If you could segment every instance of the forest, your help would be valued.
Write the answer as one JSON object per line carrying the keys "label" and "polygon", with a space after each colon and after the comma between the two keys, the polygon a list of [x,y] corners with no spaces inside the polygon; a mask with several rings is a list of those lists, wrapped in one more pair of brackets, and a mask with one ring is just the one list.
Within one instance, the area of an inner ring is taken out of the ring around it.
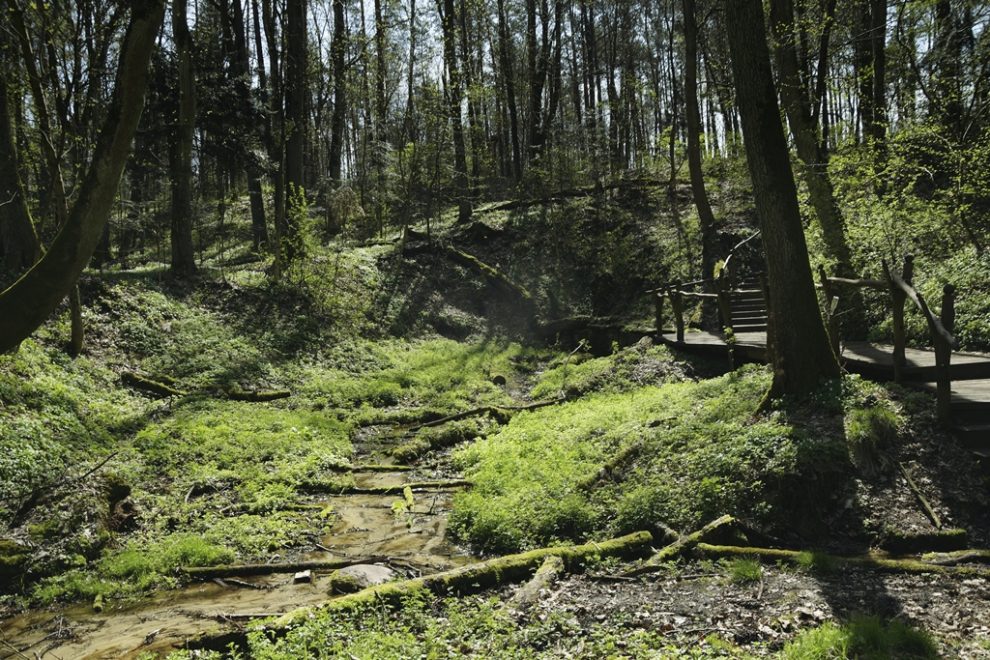
{"label": "forest", "polygon": [[990,4],[973,0],[0,0],[0,658],[246,659],[990,658]]}

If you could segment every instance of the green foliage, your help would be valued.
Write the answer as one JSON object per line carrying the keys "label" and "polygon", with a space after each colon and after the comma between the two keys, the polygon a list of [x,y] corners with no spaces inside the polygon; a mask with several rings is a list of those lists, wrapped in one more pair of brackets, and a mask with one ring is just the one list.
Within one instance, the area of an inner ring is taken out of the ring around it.
{"label": "green foliage", "polygon": [[15,354],[0,356],[0,522],[10,516],[23,499],[34,490],[60,478],[70,465],[86,464],[113,448],[117,434],[128,432],[139,424],[145,409],[144,400],[114,388],[115,375],[109,369],[86,357],[71,360],[59,351],[48,350],[35,340],[26,340]]}
{"label": "green foliage", "polygon": [[492,340],[476,343],[461,343],[443,338],[417,341],[387,340],[367,344],[363,367],[339,369],[314,364],[303,367],[300,379],[303,383],[301,393],[327,407],[344,408],[364,407],[363,414],[374,415],[373,409],[402,405],[404,409],[424,408],[447,414],[486,404],[508,404],[512,401],[501,388],[492,382],[493,375],[515,372],[513,361],[526,353],[518,344]]}
{"label": "green foliage", "polygon": [[850,459],[860,472],[869,477],[877,475],[887,462],[884,452],[890,448],[896,440],[903,425],[903,421],[895,411],[888,407],[854,408],[848,411],[845,418],[846,439],[849,447]]}
{"label": "green foliage", "polygon": [[763,573],[763,569],[759,560],[754,558],[743,557],[734,559],[729,562],[727,567],[729,578],[732,582],[739,584],[746,584],[758,582],[762,579]]}
{"label": "green foliage", "polygon": [[[775,420],[753,420],[752,415],[768,382],[764,370],[747,369],[716,380],[642,388],[623,394],[595,394],[553,408],[519,414],[497,434],[460,450],[454,457],[476,485],[471,491],[457,495],[451,522],[456,535],[487,551],[505,551],[609,531],[618,533],[651,526],[660,520],[686,529],[723,512],[765,518],[775,508],[776,486],[797,476],[799,447],[789,426]],[[609,465],[623,453],[633,457],[626,465]]]}
{"label": "green foliage", "polygon": [[585,627],[565,612],[553,612],[521,621],[511,615],[501,600],[478,597],[438,600],[421,595],[408,599],[399,610],[388,611],[372,608],[330,615],[320,614],[282,636],[274,637],[259,631],[250,634],[249,655],[257,660],[286,660],[298,658],[353,658],[363,660],[404,660],[408,658],[472,658],[500,660],[531,660],[567,657],[591,660],[597,658],[678,658],[747,657],[737,647],[717,637],[680,645],[661,633],[630,625],[621,619]]}
{"label": "green foliage", "polygon": [[840,660],[853,659],[872,660],[897,659],[923,659],[939,657],[935,643],[927,633],[913,628],[899,620],[885,622],[875,617],[855,617],[847,623],[840,625],[828,622],[815,629],[804,631],[783,649],[782,656],[788,660]]}
{"label": "green foliage", "polygon": [[548,369],[541,373],[531,392],[532,398],[541,399],[565,395],[572,396],[594,391],[622,392],[648,384],[658,384],[683,379],[683,368],[674,359],[668,348],[661,346],[656,347],[638,344],[606,357],[589,358],[585,352],[559,358],[551,363]]}

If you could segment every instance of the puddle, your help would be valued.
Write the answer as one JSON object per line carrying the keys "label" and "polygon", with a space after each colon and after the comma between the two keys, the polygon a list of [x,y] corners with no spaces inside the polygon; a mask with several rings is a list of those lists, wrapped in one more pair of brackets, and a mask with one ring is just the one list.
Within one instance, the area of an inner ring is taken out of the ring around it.
{"label": "puddle", "polygon": [[[177,590],[161,592],[128,607],[109,603],[103,612],[95,612],[88,603],[26,613],[0,624],[0,658],[113,658],[136,655],[153,645],[157,649],[209,630],[234,629],[256,615],[271,615],[327,601],[328,571],[314,573],[312,583],[294,584],[292,574],[246,578],[242,581],[261,588],[217,584],[212,582],[194,584]],[[445,535],[452,493],[444,492],[416,492],[412,506],[397,514],[393,510],[393,502],[404,501],[401,491],[393,495],[358,494],[322,497],[315,501],[332,506],[336,515],[334,527],[320,540],[320,550],[303,554],[303,560],[388,558],[392,567],[408,576],[436,572],[472,562],[472,557],[447,541]],[[397,486],[417,479],[412,472],[374,472],[354,472],[356,486]]]}

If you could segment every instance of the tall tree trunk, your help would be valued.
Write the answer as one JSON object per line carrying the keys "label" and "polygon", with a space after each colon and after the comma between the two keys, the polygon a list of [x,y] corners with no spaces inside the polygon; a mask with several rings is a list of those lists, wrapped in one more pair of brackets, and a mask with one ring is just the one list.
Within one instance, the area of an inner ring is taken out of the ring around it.
{"label": "tall tree trunk", "polygon": [[444,57],[448,75],[447,96],[454,149],[454,171],[453,184],[458,202],[458,221],[462,223],[470,220],[472,212],[469,196],[465,144],[462,120],[462,95],[461,76],[457,53],[457,37],[456,14],[454,0],[438,0],[441,17]]}
{"label": "tall tree trunk", "polygon": [[43,257],[16,283],[0,294],[0,353],[13,350],[41,325],[72,288],[91,257],[107,221],[143,106],[148,76],[148,65],[164,12],[164,0],[132,0],[130,22],[122,43],[113,95],[106,112],[106,119],[99,135],[91,162],[66,222]]}
{"label": "tall tree trunk", "polygon": [[[800,73],[799,62],[795,46],[794,19],[792,0],[770,0],[770,20],[774,33],[776,56],[780,78],[780,93],[799,157],[802,162],[802,174],[808,189],[810,200],[819,221],[827,254],[834,264],[838,276],[856,278],[852,265],[852,258],[845,232],[845,222],[835,197],[828,169],[828,159],[818,135],[818,128],[813,122],[810,97],[806,80]],[[860,338],[865,332],[864,306],[859,289],[851,288],[843,305],[843,330],[848,338]]]}
{"label": "tall tree trunk", "polygon": [[0,276],[18,276],[35,263],[41,256],[40,243],[30,214],[20,173],[15,134],[8,94],[10,83],[8,77],[14,69],[12,62],[6,61],[3,30],[0,30]]}
{"label": "tall tree trunk", "polygon": [[761,0],[723,0],[728,21],[731,59],[748,163],[764,246],[769,287],[769,333],[773,340],[772,365],[774,374],[770,395],[805,394],[816,388],[822,379],[838,378],[840,372],[837,360],[831,349],[818,306],[801,220],[796,188],[790,166],[789,152],[780,117],[771,69]]}
{"label": "tall tree trunk", "polygon": [[[343,0],[333,0],[333,34],[331,44],[331,65],[333,80],[333,108],[331,118],[331,133],[328,168],[329,177],[333,186],[337,187],[341,184],[343,146],[346,139],[346,115],[347,111],[346,68],[347,35]],[[335,230],[341,230],[341,218],[334,218]]]}
{"label": "tall tree trunk", "polygon": [[288,0],[286,6],[287,19],[286,36],[287,41],[286,58],[286,117],[288,122],[285,161],[286,201],[286,216],[283,252],[287,261],[293,260],[300,250],[299,236],[301,216],[305,211],[305,149],[308,121],[307,55],[308,51],[307,16],[307,0]]}
{"label": "tall tree trunk", "polygon": [[515,76],[513,68],[513,55],[511,48],[504,0],[497,0],[499,45],[499,53],[506,96],[506,102],[509,119],[509,127],[514,181],[519,182],[522,176],[522,159],[519,132],[519,124],[515,85]]}
{"label": "tall tree trunk", "polygon": [[697,93],[697,66],[698,50],[697,43],[698,29],[696,15],[695,0],[682,0],[685,48],[685,81],[684,92],[686,108],[687,130],[687,153],[693,197],[699,216],[702,244],[702,278],[713,278],[716,256],[716,221],[706,192],[703,173],[700,135],[701,131],[701,121]]}
{"label": "tall tree trunk", "polygon": [[192,234],[192,150],[195,131],[196,109],[196,94],[192,55],[193,45],[187,22],[187,0],[172,0],[172,29],[177,51],[178,67],[178,116],[172,135],[170,176],[172,197],[171,204],[171,273],[178,277],[191,277],[196,271]]}

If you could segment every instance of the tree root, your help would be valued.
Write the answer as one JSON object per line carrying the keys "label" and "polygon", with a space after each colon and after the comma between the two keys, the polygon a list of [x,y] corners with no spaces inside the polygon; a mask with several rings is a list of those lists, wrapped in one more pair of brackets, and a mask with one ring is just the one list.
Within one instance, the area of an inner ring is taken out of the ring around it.
{"label": "tree root", "polygon": [[[496,586],[514,583],[526,579],[549,557],[559,557],[567,571],[577,571],[589,560],[608,557],[628,558],[644,554],[653,539],[649,532],[642,531],[598,543],[592,542],[581,545],[549,547],[497,558],[427,576],[377,585],[327,602],[316,607],[303,607],[282,615],[265,625],[265,629],[276,634],[289,628],[300,624],[321,612],[349,612],[368,605],[379,606],[383,604],[399,607],[404,599],[413,594],[424,593],[460,595],[477,592]],[[222,631],[207,632],[186,641],[185,649],[225,649],[229,643],[244,644],[248,631],[241,630],[236,632]],[[156,650],[162,652],[173,645],[163,642],[169,646],[156,649],[143,646],[142,651]]]}
{"label": "tree root", "polygon": [[662,570],[663,564],[677,558],[706,539],[711,538],[716,532],[723,531],[736,522],[732,516],[723,515],[694,532],[680,538],[663,548],[640,565],[621,574],[624,577],[633,577]]}
{"label": "tree root", "polygon": [[237,386],[225,389],[215,387],[189,391],[179,389],[175,380],[168,376],[160,375],[152,377],[131,371],[121,373],[121,379],[123,383],[131,387],[164,397],[179,396],[186,396],[192,394],[219,396],[223,396],[231,400],[250,402],[264,402],[290,397],[292,392],[286,390],[271,390],[267,389],[247,390]]}
{"label": "tree root", "polygon": [[894,558],[870,554],[853,556],[840,556],[781,549],[752,547],[712,545],[705,543],[698,543],[695,548],[699,553],[708,557],[752,557],[770,561],[785,561],[801,565],[811,564],[825,570],[832,567],[847,566],[864,567],[886,572],[915,573],[929,573],[990,578],[990,570],[981,568],[941,565],[910,558]]}
{"label": "tree root", "polygon": [[554,399],[545,400],[517,406],[484,406],[464,411],[418,424],[409,428],[406,432],[414,432],[424,428],[432,427],[474,416],[478,416],[488,414],[500,423],[505,423],[515,412],[527,411],[561,403],[566,401],[566,397],[559,397]]}

